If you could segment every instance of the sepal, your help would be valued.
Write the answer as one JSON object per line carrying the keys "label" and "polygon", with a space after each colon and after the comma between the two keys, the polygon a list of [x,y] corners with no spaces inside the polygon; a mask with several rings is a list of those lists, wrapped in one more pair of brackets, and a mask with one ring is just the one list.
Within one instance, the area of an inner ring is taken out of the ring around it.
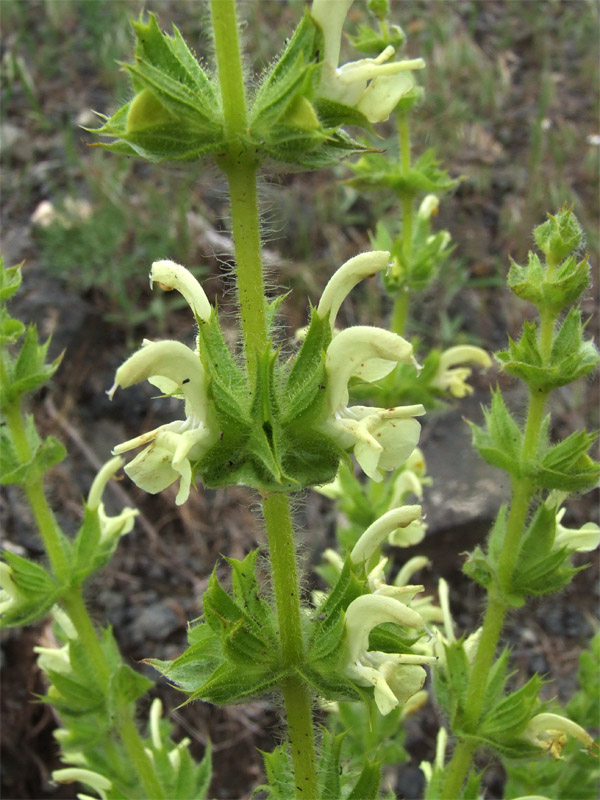
{"label": "sepal", "polygon": [[32,623],[46,616],[59,597],[62,588],[51,574],[42,566],[5,549],[3,553],[4,562],[0,563],[0,613],[2,613],[2,627],[24,626]]}
{"label": "sepal", "polygon": [[396,25],[388,25],[387,35],[385,36],[363,23],[358,25],[357,34],[348,38],[354,49],[369,56],[373,56],[378,54],[391,44],[397,52],[404,44],[406,40],[406,34],[400,26]]}
{"label": "sepal", "polygon": [[22,282],[22,263],[11,267],[4,267],[4,259],[0,256],[0,303],[3,304],[16,294]]}
{"label": "sepal", "polygon": [[578,570],[570,566],[570,552],[565,548],[555,548],[554,543],[556,532],[556,508],[545,504],[540,505],[523,538],[510,587],[510,600],[513,605],[522,605],[526,595],[539,596],[559,591],[567,585]]}
{"label": "sepal", "polygon": [[481,427],[469,422],[473,438],[473,445],[478,451],[483,459],[489,463],[504,470],[514,477],[520,476],[521,472],[520,464],[522,445],[522,432],[506,406],[500,391],[494,391],[492,395],[491,407],[484,410],[485,427]]}
{"label": "sepal", "polygon": [[[49,363],[45,363],[50,340],[49,338],[44,344],[39,344],[35,325],[30,325],[26,328],[25,336],[18,355],[13,359],[6,360],[7,379],[3,381],[0,397],[0,408],[18,401],[21,396],[38,388],[48,381],[60,365],[63,353]],[[12,326],[14,337],[17,333],[17,327]],[[10,334],[11,326],[9,326],[8,335]]]}
{"label": "sepal", "polygon": [[497,353],[497,358],[503,366],[504,370],[520,378],[534,391],[548,392],[556,388],[572,382],[594,370],[600,360],[598,352],[592,342],[582,339],[583,328],[580,311],[576,309],[571,309],[554,337],[548,360],[544,359],[540,351],[536,324],[525,321],[521,338],[517,343],[509,338],[509,350]]}
{"label": "sepal", "polygon": [[490,745],[504,756],[511,758],[530,758],[538,753],[533,745],[523,737],[526,728],[539,704],[539,691],[545,683],[535,674],[525,685],[518,690],[501,699],[484,714],[476,734],[473,738],[482,743]]}
{"label": "sepal", "polygon": [[562,491],[574,492],[590,490],[596,486],[600,475],[600,464],[592,459],[587,453],[597,438],[597,434],[581,430],[573,433],[560,442],[547,448],[535,464],[529,466],[527,471],[530,478],[537,487]]}
{"label": "sepal", "polygon": [[511,259],[511,265],[507,279],[509,288],[519,297],[534,304],[539,310],[543,309],[556,316],[567,306],[576,301],[586,289],[589,283],[590,266],[587,257],[578,261],[575,255],[568,256],[558,267],[551,277],[543,266],[535,253],[529,252],[528,263],[525,267],[518,264]]}
{"label": "sepal", "polygon": [[233,597],[222,588],[214,571],[209,580],[208,587],[203,597],[204,621],[189,630],[189,648],[172,662],[149,659],[148,663],[189,696],[188,702],[199,699],[221,705],[239,702],[261,695],[275,687],[290,671],[280,664],[276,622],[272,610],[260,596],[255,571],[258,552],[249,553],[244,560],[228,559],[233,575]]}
{"label": "sepal", "polygon": [[414,198],[419,192],[432,193],[438,193],[447,191],[453,188],[458,184],[460,180],[450,178],[447,172],[440,168],[440,163],[433,149],[428,149],[414,163],[408,171],[403,170],[399,164],[390,160],[385,153],[367,153],[351,166],[355,176],[346,182],[355,188],[379,191],[383,186],[392,189],[400,198]]}

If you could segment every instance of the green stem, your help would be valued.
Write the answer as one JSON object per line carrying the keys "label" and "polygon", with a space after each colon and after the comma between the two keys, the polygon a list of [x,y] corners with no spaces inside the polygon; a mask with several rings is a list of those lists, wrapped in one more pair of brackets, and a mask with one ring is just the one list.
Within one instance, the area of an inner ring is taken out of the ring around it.
{"label": "green stem", "polygon": [[[273,587],[275,594],[282,660],[286,666],[293,667],[304,660],[304,647],[302,633],[299,585],[295,546],[288,495],[277,493],[272,493],[263,497],[263,509],[271,562]],[[300,678],[294,676],[287,679],[282,685],[298,800],[315,800],[318,796],[315,743],[310,690]]]}
{"label": "green stem", "polygon": [[[397,112],[397,117],[400,151],[400,163],[401,171],[404,176],[408,175],[411,167],[411,143],[409,117],[408,112],[405,108]],[[412,247],[413,207],[413,197],[402,194],[401,199],[402,221],[402,245],[404,257],[407,263],[409,263]]]}
{"label": "green stem", "polygon": [[248,149],[245,136],[247,128],[247,107],[239,42],[235,0],[210,0],[226,137],[228,142],[227,151],[219,161],[226,174],[230,192],[233,235],[235,250],[237,285],[246,360],[251,375],[259,353],[265,349],[267,341],[264,286],[260,237],[260,220],[257,193],[257,164],[252,151]]}
{"label": "green stem", "polygon": [[405,332],[408,310],[409,293],[407,287],[403,286],[395,296],[391,324],[391,331],[403,337]]}
{"label": "green stem", "polygon": [[257,173],[254,165],[242,162],[226,169],[231,199],[232,223],[235,251],[237,286],[246,359],[251,376],[259,354],[265,350],[267,342],[264,289],[256,180]]}
{"label": "green stem", "polygon": [[241,55],[239,44],[238,29],[235,0],[211,0],[210,4],[217,62],[219,82],[220,86],[226,135],[230,140],[243,135],[247,126],[247,112]]}
{"label": "green stem", "polygon": [[[76,631],[88,659],[96,681],[104,694],[108,695],[112,671],[91,621],[83,600],[81,585],[75,585],[63,594],[62,603]],[[24,489],[54,573],[60,582],[68,582],[70,570],[68,559],[62,545],[60,529],[46,498],[42,477],[26,485]],[[151,762],[144,749],[143,742],[133,721],[131,708],[126,708],[120,715],[118,728],[119,734],[149,799],[164,800],[164,794]],[[16,453],[22,463],[28,463],[33,456],[27,438],[23,414],[18,401],[5,407],[5,416]]]}
{"label": "green stem", "polygon": [[[67,558],[62,546],[59,527],[46,499],[41,477],[24,485],[24,490],[31,508],[53,571],[59,581],[67,580],[69,569]],[[27,437],[21,404],[17,401],[6,406],[4,414],[18,459],[24,464],[28,463],[33,456]]]}
{"label": "green stem", "polygon": [[[509,606],[504,599],[505,593],[509,591],[519,553],[521,540],[526,524],[534,488],[529,480],[523,478],[513,480],[513,494],[502,548],[497,567],[497,584],[491,587],[481,635],[471,670],[465,703],[464,729],[467,733],[476,734],[482,713],[488,677]],[[469,740],[460,740],[447,767],[441,800],[454,800],[459,794],[478,745]],[[532,393],[530,399],[520,462],[525,465],[534,458],[538,447],[547,393]]]}
{"label": "green stem", "polygon": [[[246,361],[251,376],[259,356],[266,348],[268,343],[260,234],[260,220],[257,193],[257,164],[246,142],[247,110],[238,36],[235,0],[211,0],[211,7],[227,144],[227,151],[220,161],[229,183],[238,293]],[[299,587],[295,549],[289,502],[286,495],[274,493],[263,497],[263,508],[271,561],[273,586],[275,593],[282,660],[291,669],[304,660]],[[310,690],[298,676],[291,676],[282,684],[298,799],[315,800],[318,796],[315,743]]]}
{"label": "green stem", "polygon": [[157,777],[154,764],[147,752],[134,720],[131,707],[128,706],[120,709],[117,715],[117,722],[119,734],[129,758],[142,782],[148,800],[165,800],[165,795],[163,789]]}

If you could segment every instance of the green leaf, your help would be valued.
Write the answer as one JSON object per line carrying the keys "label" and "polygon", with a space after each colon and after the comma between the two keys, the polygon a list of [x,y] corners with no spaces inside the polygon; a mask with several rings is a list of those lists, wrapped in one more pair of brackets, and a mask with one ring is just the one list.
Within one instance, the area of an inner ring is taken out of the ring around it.
{"label": "green leaf", "polygon": [[348,37],[353,47],[357,50],[370,56],[378,56],[385,48],[391,44],[397,52],[403,46],[406,40],[406,35],[400,26],[396,25],[389,25],[385,37],[367,25],[363,23],[358,26],[357,35]]}
{"label": "green leaf", "polygon": [[154,16],[150,14],[147,22],[140,21],[132,23],[137,37],[135,62],[123,65],[130,75],[137,94],[132,101],[122,107],[94,133],[118,139],[115,144],[101,145],[114,152],[141,157],[154,162],[169,160],[197,160],[209,154],[221,152],[225,145],[219,91],[192,54],[176,28],[172,37],[161,32]]}
{"label": "green leaf", "polygon": [[549,391],[572,382],[594,370],[600,359],[597,351],[592,342],[583,340],[583,328],[579,310],[571,309],[554,337],[549,360],[544,359],[540,351],[536,327],[534,323],[525,322],[521,339],[517,343],[509,338],[509,350],[496,354],[506,371],[524,380],[532,391]]}
{"label": "green leaf", "polygon": [[341,673],[331,668],[330,663],[314,663],[310,665],[304,664],[297,665],[295,671],[320,695],[328,700],[358,700],[362,698],[354,685]]}
{"label": "green leaf", "polygon": [[203,596],[203,600],[204,612],[206,620],[212,629],[216,632],[220,632],[229,630],[237,623],[242,620],[244,615],[242,610],[227,593],[223,590],[218,581],[216,574],[216,565],[209,579],[207,589]]}
{"label": "green leaf", "polygon": [[256,791],[261,790],[266,791],[268,800],[288,800],[296,796],[296,789],[292,762],[287,747],[283,746],[279,746],[271,753],[262,753],[264,760],[268,782],[268,786],[259,786]]}
{"label": "green leaf", "polygon": [[189,647],[177,658],[172,661],[167,661],[156,659],[145,659],[144,663],[149,664],[176,686],[186,693],[191,693],[198,690],[209,678],[215,669],[223,663],[223,657],[220,639],[207,624],[199,624],[190,629],[188,633]]}
{"label": "green leaf", "polygon": [[289,674],[287,669],[272,670],[269,665],[258,667],[252,665],[243,670],[237,665],[223,664],[215,670],[208,680],[198,689],[190,694],[189,702],[199,699],[219,705],[226,705],[260,697],[273,688]]}
{"label": "green leaf", "polygon": [[256,566],[259,553],[259,549],[251,551],[243,560],[226,558],[232,569],[232,580],[234,599],[243,611],[245,623],[249,625],[255,634],[263,633],[267,637],[272,635],[273,615],[269,605],[261,598],[256,576]]}
{"label": "green leaf", "polygon": [[462,571],[473,580],[485,588],[490,587],[494,580],[495,572],[491,565],[487,556],[479,546],[476,546],[472,552],[468,554],[467,560],[463,563]]}
{"label": "green leaf", "polygon": [[316,313],[316,309],[312,309],[310,324],[301,347],[294,360],[285,382],[281,404],[283,411],[282,423],[287,423],[302,415],[316,403],[321,396],[326,395],[324,390],[326,382],[324,363],[325,352],[331,341],[331,330],[328,318],[322,318]]}
{"label": "green leaf", "polygon": [[536,254],[529,252],[527,266],[520,266],[511,260],[511,265],[508,275],[508,286],[518,296],[532,303],[539,309],[556,316],[566,307],[581,297],[589,284],[590,274],[590,267],[587,258],[579,260],[574,256],[566,257],[549,279],[547,271],[542,265]]}
{"label": "green leaf", "polygon": [[8,373],[8,379],[3,382],[1,397],[2,405],[15,402],[24,394],[32,391],[47,382],[57,369],[62,359],[62,354],[49,364],[45,363],[48,348],[50,343],[50,338],[42,345],[38,344],[37,331],[35,325],[29,325],[26,330],[25,337],[19,353],[14,362],[9,364]]}
{"label": "green leaf", "polygon": [[261,638],[248,631],[244,624],[246,620],[240,620],[233,628],[224,635],[222,640],[223,652],[228,661],[245,667],[249,664],[263,664],[274,663],[277,659],[278,652],[274,645],[271,637]]}
{"label": "green leaf", "polygon": [[414,198],[419,192],[434,193],[445,192],[456,186],[459,181],[450,178],[445,170],[440,169],[439,162],[433,149],[428,149],[412,166],[408,171],[404,171],[398,162],[390,159],[386,153],[368,153],[364,155],[351,167],[356,176],[346,183],[361,189],[373,189],[379,191],[383,186],[392,189],[399,197]]}

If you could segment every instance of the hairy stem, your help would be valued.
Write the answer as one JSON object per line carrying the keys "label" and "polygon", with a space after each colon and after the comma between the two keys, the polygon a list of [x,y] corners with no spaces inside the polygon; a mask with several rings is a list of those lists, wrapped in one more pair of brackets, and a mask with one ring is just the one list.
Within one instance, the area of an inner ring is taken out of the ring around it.
{"label": "hairy stem", "polygon": [[252,151],[247,148],[245,137],[247,126],[247,108],[239,43],[235,0],[211,0],[211,6],[217,61],[226,135],[228,142],[227,152],[217,160],[227,176],[230,192],[233,235],[235,250],[237,286],[246,360],[251,376],[257,360],[257,355],[265,349],[267,339],[259,212],[257,193],[257,165]]}
{"label": "hairy stem", "polygon": [[[84,603],[81,585],[74,585],[62,596],[62,604],[76,630],[78,639],[83,646],[95,679],[104,694],[108,694],[111,675],[111,669]],[[69,581],[69,563],[61,541],[60,529],[46,498],[42,477],[25,485],[24,489],[53,571],[60,583]],[[164,793],[133,720],[133,709],[129,707],[121,712],[118,727],[119,734],[148,797],[154,800],[163,800]],[[16,402],[5,408],[5,416],[17,455],[22,463],[28,463],[33,455],[28,441],[20,403]]]}
{"label": "hairy stem", "polygon": [[[263,497],[263,508],[272,569],[272,581],[275,594],[282,659],[285,665],[291,667],[303,661],[304,654],[298,574],[292,522],[288,497],[284,494],[272,493]],[[307,685],[297,677],[290,677],[283,683],[282,690],[284,697],[297,794],[298,800],[315,800],[318,796],[314,729],[313,725],[311,695]]]}
{"label": "hairy stem", "polygon": [[[480,723],[489,671],[493,663],[497,646],[509,606],[503,597],[509,589],[519,553],[521,540],[526,525],[534,489],[529,480],[523,478],[513,480],[513,490],[502,550],[498,562],[497,583],[490,588],[481,636],[471,670],[465,704],[464,730],[475,735]],[[458,742],[447,769],[441,800],[453,800],[460,795],[460,790],[471,764],[477,745],[467,739]],[[547,393],[531,393],[520,461],[524,465],[534,458],[538,448]]]}
{"label": "hairy stem", "polygon": [[[211,4],[219,78],[228,148],[219,162],[227,177],[230,191],[238,293],[246,361],[249,375],[253,374],[259,355],[267,348],[268,338],[266,326],[264,285],[260,236],[260,222],[256,183],[258,166],[251,151],[247,147],[244,136],[247,126],[247,110],[238,36],[235,0],[211,0]],[[289,501],[285,494],[272,493],[263,497],[263,508],[271,561],[272,579],[276,600],[281,653],[284,664],[292,668],[304,660],[298,573]],[[288,677],[281,687],[284,698],[298,799],[313,800],[318,797],[315,744],[310,691],[299,677]]]}
{"label": "hairy stem", "polygon": [[[60,530],[53,513],[47,502],[41,477],[24,485],[24,490],[31,508],[53,571],[59,581],[67,580],[69,569],[66,555],[61,542]],[[8,405],[5,410],[5,417],[18,458],[23,464],[27,464],[33,456],[27,437],[24,418],[19,401]]]}

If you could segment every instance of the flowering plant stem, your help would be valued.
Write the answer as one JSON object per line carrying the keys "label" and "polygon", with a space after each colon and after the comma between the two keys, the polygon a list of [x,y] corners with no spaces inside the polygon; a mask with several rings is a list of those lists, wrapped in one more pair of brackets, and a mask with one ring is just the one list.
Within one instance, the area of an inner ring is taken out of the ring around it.
{"label": "flowering plant stem", "polygon": [[[301,623],[299,588],[293,530],[288,497],[284,494],[272,493],[263,498],[263,508],[271,562],[273,584],[275,593],[282,660],[285,665],[292,668],[304,659]],[[314,733],[310,694],[306,685],[298,677],[289,677],[282,687],[285,704],[291,750],[298,798],[318,798]]]}
{"label": "flowering plant stem", "polygon": [[[481,716],[489,671],[491,667],[509,606],[503,598],[503,589],[509,589],[519,551],[521,537],[525,529],[530,506],[535,490],[530,481],[523,479],[513,480],[511,502],[503,546],[498,563],[498,583],[491,586],[480,639],[470,675],[465,705],[464,731],[468,733],[476,733]],[[447,769],[442,800],[452,800],[460,796],[460,791],[478,744],[472,740],[459,740]],[[523,463],[533,459],[538,447],[547,392],[537,392],[530,395],[522,452]],[[549,344],[545,348],[543,343],[544,327],[540,330],[542,353],[548,359],[554,325],[554,317],[545,324],[550,331]]]}
{"label": "flowering plant stem", "polygon": [[[85,605],[81,584],[75,584],[61,596],[62,604],[77,633],[78,639],[86,653],[98,685],[104,694],[108,695],[111,676],[111,668],[103,651]],[[24,488],[54,574],[60,583],[67,583],[70,577],[68,561],[60,539],[59,529],[46,497],[41,477],[27,484]],[[136,726],[131,705],[124,705],[119,708],[117,724],[118,733],[148,797],[164,800],[164,793]],[[22,463],[28,463],[33,455],[26,435],[23,414],[20,401],[7,406],[5,416],[18,456]]]}
{"label": "flowering plant stem", "polygon": [[[399,109],[396,114],[399,142],[399,155],[402,171],[407,176],[411,166],[411,149],[409,111],[405,109]],[[413,212],[413,197],[404,195],[401,199],[402,227],[402,246],[403,256],[408,264],[410,258],[412,245]],[[404,335],[407,319],[409,295],[408,288],[404,286],[395,298],[392,316],[391,330],[399,335]]]}
{"label": "flowering plant stem", "polygon": [[[226,131],[229,147],[221,162],[229,184],[237,283],[246,361],[250,377],[259,354],[267,345],[264,286],[260,240],[260,224],[256,185],[257,167],[252,153],[244,144],[247,112],[237,27],[235,0],[210,0],[220,85]],[[302,637],[300,597],[293,529],[288,498],[284,493],[263,494],[263,510],[270,555],[282,659],[285,665],[292,668],[303,660],[304,650]],[[318,798],[315,746],[310,692],[300,678],[290,676],[282,686],[298,798]]]}
{"label": "flowering plant stem", "polygon": [[245,145],[244,136],[247,125],[247,115],[245,93],[237,27],[235,0],[212,0],[211,9],[218,69],[226,133],[229,145],[228,152],[221,156],[220,162],[226,174],[230,191],[233,235],[235,250],[237,285],[247,365],[250,371],[256,361],[257,351],[264,350],[267,341],[259,218],[256,181],[258,165]]}

